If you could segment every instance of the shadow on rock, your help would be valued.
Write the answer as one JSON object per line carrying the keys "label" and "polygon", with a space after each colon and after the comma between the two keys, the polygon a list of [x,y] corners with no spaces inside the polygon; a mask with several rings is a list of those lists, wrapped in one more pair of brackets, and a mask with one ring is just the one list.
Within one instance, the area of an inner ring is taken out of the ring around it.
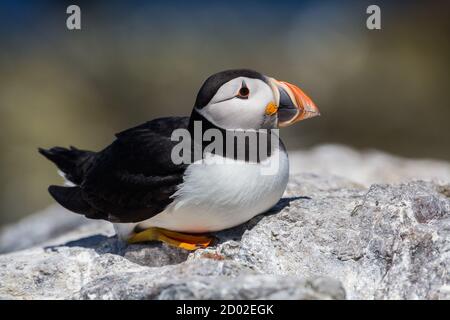
{"label": "shadow on rock", "polygon": [[293,197],[287,197],[280,199],[278,203],[273,207],[266,212],[255,217],[243,224],[236,227],[215,233],[214,235],[217,239],[216,240],[215,245],[231,240],[236,241],[240,241],[245,231],[253,229],[264,217],[273,215],[277,214],[283,210],[284,208],[289,207],[292,201],[301,200],[311,200],[311,197],[301,196],[297,196]]}
{"label": "shadow on rock", "polygon": [[91,249],[95,250],[98,254],[103,254],[108,253],[122,255],[126,247],[126,244],[119,241],[116,236],[109,237],[101,234],[96,234],[98,235],[94,235],[67,242],[63,244],[44,247],[45,250],[56,251],[63,247],[70,248],[82,248]]}
{"label": "shadow on rock", "polygon": [[162,243],[156,242],[148,242],[150,243],[129,245],[123,253],[123,257],[134,263],[144,266],[151,267],[160,267],[164,266],[169,265],[179,264],[187,260],[190,252],[183,249],[172,247]]}
{"label": "shadow on rock", "polygon": [[68,242],[60,245],[50,246],[45,247],[44,250],[57,251],[63,248],[79,248],[92,249],[99,254],[112,254],[121,256],[130,261],[137,264],[150,267],[158,267],[175,264],[182,263],[188,258],[189,252],[182,249],[174,248],[162,243],[152,241],[147,243],[130,245],[118,239],[116,236],[110,237],[98,234]]}

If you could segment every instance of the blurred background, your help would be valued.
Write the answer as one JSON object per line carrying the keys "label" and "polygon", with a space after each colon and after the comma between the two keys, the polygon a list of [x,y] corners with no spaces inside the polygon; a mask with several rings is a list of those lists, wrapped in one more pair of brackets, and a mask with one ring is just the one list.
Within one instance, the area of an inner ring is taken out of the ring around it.
{"label": "blurred background", "polygon": [[[38,154],[37,147],[66,146],[73,145],[86,149],[99,150],[112,141],[114,133],[162,115],[189,115],[198,90],[205,78],[213,73],[230,68],[251,68],[271,76],[298,84],[319,106],[322,116],[285,130],[282,134],[288,149],[306,148],[323,143],[342,143],[360,149],[375,148],[406,157],[450,160],[449,92],[450,22],[448,1],[259,1],[44,1],[1,1],[0,6],[0,154],[0,225],[12,222],[53,202],[47,192],[48,184],[62,184],[53,165]],[[82,15],[82,31],[69,31],[66,27],[66,9],[69,4],[80,4]],[[366,28],[366,7],[374,3],[381,7],[382,30],[371,31]]]}

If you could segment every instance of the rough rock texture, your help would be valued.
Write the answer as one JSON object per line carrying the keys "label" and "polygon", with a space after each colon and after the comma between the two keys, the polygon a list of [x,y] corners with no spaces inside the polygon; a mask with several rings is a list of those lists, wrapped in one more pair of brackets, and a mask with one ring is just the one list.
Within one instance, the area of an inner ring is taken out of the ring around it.
{"label": "rough rock texture", "polygon": [[[218,243],[210,248],[188,252],[157,243],[128,246],[118,241],[110,224],[82,219],[68,224],[67,220],[53,219],[55,213],[63,214],[63,209],[52,207],[49,213],[40,213],[14,227],[10,227],[0,235],[4,242],[3,249],[13,247],[9,241],[27,236],[27,230],[46,223],[47,231],[39,233],[36,239],[32,232],[29,242],[20,244],[19,249],[34,244],[31,248],[0,255],[0,298],[29,299],[295,299],[450,299],[450,183],[416,181],[396,184],[376,184],[366,187],[335,175],[303,174],[292,175],[283,199],[270,212],[256,217],[244,225],[217,233]],[[57,232],[60,226],[66,226],[64,232]]]}

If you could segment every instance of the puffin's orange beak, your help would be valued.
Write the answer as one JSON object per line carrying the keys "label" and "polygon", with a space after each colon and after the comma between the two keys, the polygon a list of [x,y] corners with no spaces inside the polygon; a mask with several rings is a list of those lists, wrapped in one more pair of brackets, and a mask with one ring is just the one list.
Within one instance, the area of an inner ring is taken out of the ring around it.
{"label": "puffin's orange beak", "polygon": [[276,80],[272,78],[270,80],[274,93],[278,100],[278,108],[277,112],[278,118],[278,127],[285,127],[302,120],[321,115],[320,114],[319,110],[312,100],[299,88],[296,86],[287,82]]}

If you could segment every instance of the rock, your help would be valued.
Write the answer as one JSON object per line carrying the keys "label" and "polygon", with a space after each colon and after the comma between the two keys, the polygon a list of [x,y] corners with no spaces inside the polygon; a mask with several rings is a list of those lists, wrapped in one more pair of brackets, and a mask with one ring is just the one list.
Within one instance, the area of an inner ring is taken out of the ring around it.
{"label": "rock", "polygon": [[69,211],[55,204],[42,211],[29,216],[17,223],[13,225],[5,227],[0,231],[0,253],[4,253],[27,248],[44,242],[48,240],[68,232],[82,225],[86,225],[96,223],[92,220],[89,220],[80,215],[75,215]]}
{"label": "rock", "polygon": [[450,201],[448,197],[449,185],[439,185],[429,182],[412,182],[396,185],[374,185],[367,189],[341,178],[302,174],[291,177],[285,196],[273,210],[239,227],[217,233],[218,244],[210,248],[188,252],[158,243],[127,246],[115,238],[108,224],[83,225],[72,231],[37,247],[0,256],[0,297],[19,299],[180,299],[285,299],[344,299],[446,299],[450,298],[449,284],[450,250]]}
{"label": "rock", "polygon": [[78,299],[167,299],[341,299],[345,298],[345,293],[340,283],[335,280],[323,277],[318,277],[311,280],[303,280],[294,276],[282,276],[257,274],[231,261],[217,261],[205,259],[200,259],[158,269],[153,272],[146,270],[122,273],[92,281],[71,297]]}
{"label": "rock", "polygon": [[[212,247],[190,252],[157,243],[127,245],[117,239],[110,224],[102,221],[90,221],[53,206],[46,212],[38,213],[1,234],[2,248],[30,248],[0,255],[0,299],[7,299],[287,299],[450,299],[450,184],[442,177],[443,182],[419,181],[365,185],[370,180],[356,182],[329,174],[302,174],[291,175],[285,195],[274,208],[244,224],[215,234],[219,241]],[[25,242],[21,239],[31,234],[31,239]]]}
{"label": "rock", "polygon": [[291,174],[304,173],[314,173],[322,175],[337,175],[348,179],[366,186],[376,183],[396,183],[414,179],[417,180],[434,180],[447,182],[450,181],[450,165],[448,162],[428,159],[408,159],[391,155],[380,151],[370,150],[361,152],[345,146],[328,144],[330,145],[320,145],[309,150],[292,152],[289,154],[291,166]]}

